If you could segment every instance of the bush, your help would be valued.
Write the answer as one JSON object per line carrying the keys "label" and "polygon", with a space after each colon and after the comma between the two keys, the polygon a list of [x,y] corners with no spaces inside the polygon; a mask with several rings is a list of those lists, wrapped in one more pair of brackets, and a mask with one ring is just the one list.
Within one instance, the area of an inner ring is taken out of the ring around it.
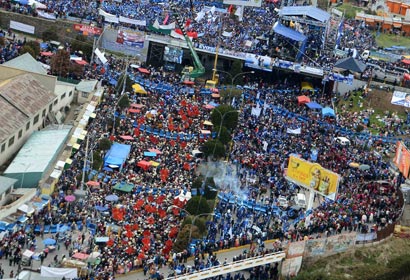
{"label": "bush", "polygon": [[215,127],[213,131],[217,133],[220,131],[219,137],[217,138],[221,141],[220,142],[226,145],[227,144],[232,140],[231,135],[228,131],[226,127],[222,126],[223,127],[217,127],[219,126]]}
{"label": "bush", "polygon": [[207,157],[211,156],[217,159],[220,158],[224,157],[226,152],[225,147],[218,139],[211,139],[206,142],[205,143],[203,147],[204,156]]}
{"label": "bush", "polygon": [[95,170],[99,170],[101,167],[103,163],[103,160],[100,155],[100,151],[99,150],[95,150],[97,151],[94,151],[93,156],[93,169]]}
{"label": "bush", "polygon": [[99,145],[99,149],[103,151],[106,151],[110,149],[112,144],[112,142],[107,138],[102,138],[101,140],[100,138]]}
{"label": "bush", "polygon": [[211,209],[208,203],[207,202],[206,198],[198,196],[193,196],[188,202],[185,207],[185,210],[192,215],[194,215],[194,216],[199,214],[210,213],[211,211]]}
{"label": "bush", "polygon": [[27,41],[25,45],[23,46],[28,46],[32,48],[34,52],[35,56],[32,57],[36,58],[40,53],[40,44],[36,41]]}
{"label": "bush", "polygon": [[58,41],[59,39],[58,34],[56,32],[54,28],[50,29],[48,29],[42,33],[42,40],[46,42],[47,41],[53,41],[51,40]]}
{"label": "bush", "polygon": [[220,105],[212,110],[211,115],[211,120],[214,126],[214,127],[218,127],[221,125],[225,127],[230,131],[233,131],[236,127],[238,123],[239,113],[235,108],[229,105]]}
{"label": "bush", "polygon": [[20,54],[22,54],[29,53],[33,58],[37,58],[36,57],[34,50],[29,46],[26,45],[24,46],[20,49]]}

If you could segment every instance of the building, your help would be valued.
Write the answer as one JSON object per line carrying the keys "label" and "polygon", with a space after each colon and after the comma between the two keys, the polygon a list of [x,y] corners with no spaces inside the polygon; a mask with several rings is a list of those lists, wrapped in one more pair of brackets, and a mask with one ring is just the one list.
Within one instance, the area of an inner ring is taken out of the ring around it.
{"label": "building", "polygon": [[65,143],[68,139],[72,126],[61,126],[50,126],[43,130],[34,132],[18,153],[6,170],[3,175],[9,178],[17,179],[18,181],[16,185],[17,187],[28,188],[36,188],[40,180],[54,167],[54,163],[57,159],[59,155],[65,147]]}
{"label": "building", "polygon": [[93,94],[97,88],[98,80],[82,80],[81,82],[76,85],[77,94],[78,94],[77,98],[77,102],[80,104],[82,104],[90,101],[90,99],[89,97],[93,95]]}
{"label": "building", "polygon": [[0,165],[5,164],[21,147],[32,133],[43,127],[49,123],[61,123],[64,119],[66,110],[73,100],[74,96],[75,86],[70,84],[59,82],[56,77],[48,75],[39,62],[38,62],[27,53],[0,65],[0,118],[2,125],[0,128]]}
{"label": "building", "polygon": [[5,198],[6,198],[6,196],[12,192],[14,188],[16,183],[18,180],[11,178],[6,177],[4,176],[0,176],[0,205],[2,206],[6,204],[7,202]]}

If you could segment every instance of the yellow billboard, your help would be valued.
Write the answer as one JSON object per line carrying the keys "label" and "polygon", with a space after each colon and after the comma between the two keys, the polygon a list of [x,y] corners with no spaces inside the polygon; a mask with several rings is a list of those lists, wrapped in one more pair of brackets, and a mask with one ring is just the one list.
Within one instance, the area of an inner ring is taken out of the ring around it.
{"label": "yellow billboard", "polygon": [[336,193],[338,188],[340,177],[339,175],[331,171],[324,168],[320,165],[316,163],[312,163],[298,157],[294,155],[290,155],[289,162],[286,174],[286,178],[291,181],[298,185],[311,189],[323,195],[328,196]]}

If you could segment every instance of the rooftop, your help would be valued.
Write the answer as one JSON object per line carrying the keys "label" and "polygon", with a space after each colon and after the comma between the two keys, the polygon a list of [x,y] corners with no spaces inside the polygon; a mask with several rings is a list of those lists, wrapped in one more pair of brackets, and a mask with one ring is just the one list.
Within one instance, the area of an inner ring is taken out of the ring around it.
{"label": "rooftop", "polygon": [[82,80],[81,82],[76,85],[76,89],[79,91],[90,93],[95,89],[98,82],[98,80]]}
{"label": "rooftop", "polygon": [[19,56],[15,58],[4,63],[3,65],[30,72],[47,75],[47,72],[43,67],[40,62],[36,61],[29,53],[25,53],[25,54]]}
{"label": "rooftop", "polygon": [[0,194],[2,194],[6,191],[18,181],[17,179],[7,178],[9,177],[0,176]]}

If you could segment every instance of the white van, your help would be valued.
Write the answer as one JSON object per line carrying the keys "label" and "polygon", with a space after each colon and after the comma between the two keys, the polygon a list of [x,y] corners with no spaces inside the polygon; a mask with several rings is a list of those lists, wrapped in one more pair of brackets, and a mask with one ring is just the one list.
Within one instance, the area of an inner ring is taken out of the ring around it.
{"label": "white van", "polygon": [[344,137],[336,137],[335,139],[336,143],[341,144],[339,145],[345,146],[350,145],[350,140],[348,138]]}
{"label": "white van", "polygon": [[305,194],[301,193],[299,193],[295,196],[294,197],[294,202],[295,206],[297,206],[301,208],[306,209],[306,198]]}

